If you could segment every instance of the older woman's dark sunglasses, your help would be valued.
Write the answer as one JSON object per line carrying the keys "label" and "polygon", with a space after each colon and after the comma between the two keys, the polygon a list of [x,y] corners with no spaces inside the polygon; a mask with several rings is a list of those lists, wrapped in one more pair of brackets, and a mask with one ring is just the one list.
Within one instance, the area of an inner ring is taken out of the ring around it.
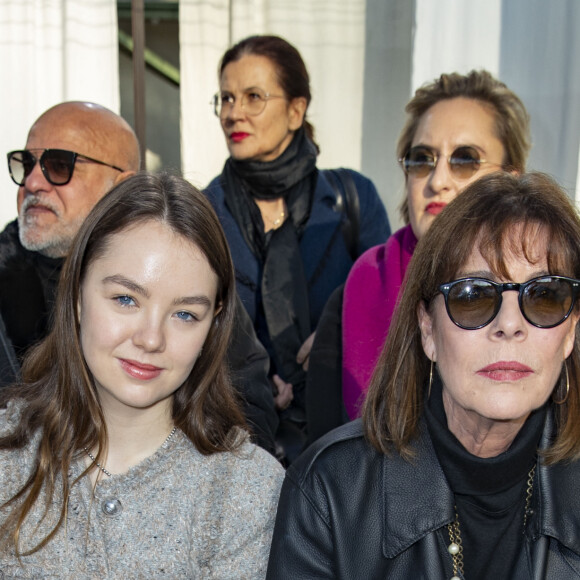
{"label": "older woman's dark sunglasses", "polygon": [[[65,185],[71,180],[77,159],[110,167],[118,171],[123,172],[121,168],[99,160],[71,151],[60,149],[41,149],[39,150],[18,150],[9,152],[7,155],[9,171],[12,179],[17,185],[22,186],[38,161],[40,165],[42,172],[47,181],[53,185]],[[43,151],[39,158],[35,156],[31,151]]]}
{"label": "older woman's dark sunglasses", "polygon": [[440,285],[439,290],[444,296],[447,313],[454,324],[463,329],[470,330],[480,329],[491,323],[500,310],[502,302],[502,293],[506,291],[517,291],[519,307],[525,319],[532,325],[539,328],[552,328],[564,322],[572,312],[580,287],[580,280],[559,276],[541,276],[522,283],[499,283],[483,278],[465,278]]}
{"label": "older woman's dark sunglasses", "polygon": [[[422,178],[427,177],[436,167],[441,157],[436,154],[431,148],[424,146],[417,146],[411,148],[407,154],[402,158],[398,160],[407,176]],[[468,146],[461,146],[454,150],[447,160],[451,172],[454,177],[461,180],[469,179],[479,170],[482,164],[490,162],[480,158],[480,154],[475,148]]]}

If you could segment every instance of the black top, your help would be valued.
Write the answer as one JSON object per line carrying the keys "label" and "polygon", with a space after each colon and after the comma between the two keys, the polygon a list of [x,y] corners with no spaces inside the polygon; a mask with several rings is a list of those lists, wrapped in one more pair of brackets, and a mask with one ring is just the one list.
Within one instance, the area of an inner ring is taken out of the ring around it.
{"label": "black top", "polygon": [[524,541],[523,531],[528,475],[536,461],[537,450],[545,419],[546,408],[533,412],[519,432],[508,450],[493,458],[480,458],[469,453],[449,430],[443,405],[440,380],[435,380],[425,412],[426,421],[440,464],[454,494],[463,545],[463,554],[465,577],[471,580],[495,578],[510,578],[521,554]]}

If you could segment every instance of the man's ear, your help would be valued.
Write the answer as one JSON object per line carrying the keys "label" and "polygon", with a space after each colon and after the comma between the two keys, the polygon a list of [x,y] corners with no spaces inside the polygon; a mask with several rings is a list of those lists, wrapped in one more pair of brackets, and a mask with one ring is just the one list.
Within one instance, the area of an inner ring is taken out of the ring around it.
{"label": "man's ear", "polygon": [[128,171],[121,172],[117,172],[117,174],[115,177],[113,186],[117,185],[129,177],[136,174],[136,172],[132,170],[126,170]]}
{"label": "man's ear", "polygon": [[422,300],[417,308],[417,314],[421,335],[423,349],[426,355],[431,361],[436,362],[437,358],[436,353],[436,348],[433,333],[433,319],[424,302]]}

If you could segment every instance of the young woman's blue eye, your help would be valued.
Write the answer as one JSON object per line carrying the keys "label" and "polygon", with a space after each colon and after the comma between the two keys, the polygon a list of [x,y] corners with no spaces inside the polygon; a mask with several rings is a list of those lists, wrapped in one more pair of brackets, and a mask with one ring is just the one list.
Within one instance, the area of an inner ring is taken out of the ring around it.
{"label": "young woman's blue eye", "polygon": [[176,316],[180,319],[187,322],[192,321],[196,319],[190,312],[182,311],[176,312]]}
{"label": "young woman's blue eye", "polygon": [[121,306],[131,306],[135,305],[135,303],[133,299],[129,296],[125,295],[120,295],[122,296],[116,296],[115,299]]}

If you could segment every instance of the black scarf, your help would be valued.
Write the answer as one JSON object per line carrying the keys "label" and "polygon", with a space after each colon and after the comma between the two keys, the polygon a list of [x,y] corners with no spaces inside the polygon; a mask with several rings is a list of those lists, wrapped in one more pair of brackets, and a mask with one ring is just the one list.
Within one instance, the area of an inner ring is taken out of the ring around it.
{"label": "black scarf", "polygon": [[[261,296],[260,304],[267,327],[266,345],[274,362],[274,370],[285,380],[299,386],[305,379],[301,366],[296,363],[296,353],[311,331],[308,298],[308,288],[300,253],[299,241],[309,218],[317,179],[316,160],[316,149],[301,127],[296,133],[291,143],[279,157],[271,162],[239,161],[229,158],[224,167],[222,184],[225,192],[225,203],[237,223],[248,246],[262,265]],[[289,216],[282,226],[265,234],[263,219],[254,199],[277,199],[281,197],[285,200]]]}

